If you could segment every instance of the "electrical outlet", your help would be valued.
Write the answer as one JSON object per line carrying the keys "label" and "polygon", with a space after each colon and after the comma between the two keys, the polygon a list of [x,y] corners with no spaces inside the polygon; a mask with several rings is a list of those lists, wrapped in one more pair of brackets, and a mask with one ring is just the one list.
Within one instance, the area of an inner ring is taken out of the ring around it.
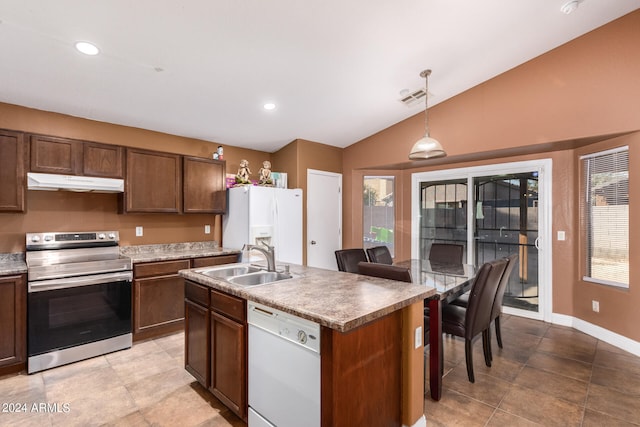
{"label": "electrical outlet", "polygon": [[592,310],[595,312],[599,312],[599,301],[595,300],[592,300]]}
{"label": "electrical outlet", "polygon": [[204,226],[204,233],[206,234],[210,234],[211,232],[210,224],[209,226],[208,224]]}
{"label": "electrical outlet", "polygon": [[557,234],[557,240],[560,241],[565,241],[566,239],[566,235],[565,231],[558,231]]}
{"label": "electrical outlet", "polygon": [[422,326],[418,326],[415,330],[414,342],[415,348],[416,349],[420,348],[422,345]]}
{"label": "electrical outlet", "polygon": [[141,226],[136,226],[136,231],[135,229],[136,235],[136,237],[140,237],[143,236],[143,227]]}

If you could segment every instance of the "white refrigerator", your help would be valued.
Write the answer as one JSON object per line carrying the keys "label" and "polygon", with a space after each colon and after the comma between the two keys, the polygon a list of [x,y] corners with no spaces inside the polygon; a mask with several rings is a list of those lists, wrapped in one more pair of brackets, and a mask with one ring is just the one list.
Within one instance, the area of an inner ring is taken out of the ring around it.
{"label": "white refrigerator", "polygon": [[[223,247],[233,249],[242,249],[244,244],[259,244],[263,242],[275,247],[275,260],[282,263],[302,264],[303,243],[302,238],[302,190],[255,186],[240,186],[228,189],[227,213],[223,220]],[[251,251],[251,261],[262,259],[263,255],[256,251]]]}

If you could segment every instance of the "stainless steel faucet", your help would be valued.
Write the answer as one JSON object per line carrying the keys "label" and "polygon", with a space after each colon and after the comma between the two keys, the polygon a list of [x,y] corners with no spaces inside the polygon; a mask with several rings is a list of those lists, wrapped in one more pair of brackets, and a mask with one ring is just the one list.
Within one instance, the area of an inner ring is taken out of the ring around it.
{"label": "stainless steel faucet", "polygon": [[264,243],[260,247],[260,245],[245,244],[243,247],[243,251],[247,250],[248,251],[255,249],[264,254],[267,261],[267,271],[272,272],[276,271],[275,264],[276,266],[275,259],[275,248]]}

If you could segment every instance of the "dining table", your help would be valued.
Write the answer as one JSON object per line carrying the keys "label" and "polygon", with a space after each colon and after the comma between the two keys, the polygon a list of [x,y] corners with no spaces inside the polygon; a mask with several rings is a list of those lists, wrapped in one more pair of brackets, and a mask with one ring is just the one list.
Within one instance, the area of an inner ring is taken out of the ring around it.
{"label": "dining table", "polygon": [[402,267],[407,267],[411,269],[412,282],[435,288],[437,293],[425,301],[425,308],[429,307],[429,357],[430,391],[431,398],[436,401],[440,400],[442,393],[443,361],[442,316],[441,310],[443,305],[448,303],[471,288],[477,270],[473,265],[467,264],[432,262],[422,259],[412,259],[393,263]]}

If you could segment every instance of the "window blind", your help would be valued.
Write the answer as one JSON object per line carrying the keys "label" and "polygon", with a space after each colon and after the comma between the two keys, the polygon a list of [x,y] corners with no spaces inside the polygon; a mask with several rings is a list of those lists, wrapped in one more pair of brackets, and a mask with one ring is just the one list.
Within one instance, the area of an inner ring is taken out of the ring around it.
{"label": "window blind", "polygon": [[629,287],[629,202],[628,179],[628,146],[617,149],[596,153],[581,157],[583,172],[583,195],[581,199],[581,220],[586,236],[584,280],[614,286]]}

